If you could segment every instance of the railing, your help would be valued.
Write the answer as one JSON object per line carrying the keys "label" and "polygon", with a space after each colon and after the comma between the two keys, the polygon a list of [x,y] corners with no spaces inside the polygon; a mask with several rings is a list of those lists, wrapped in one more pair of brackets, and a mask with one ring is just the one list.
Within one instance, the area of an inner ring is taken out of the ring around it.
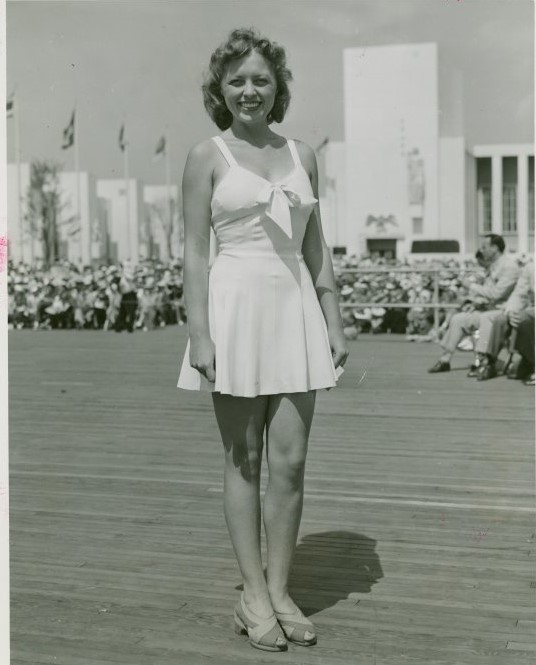
{"label": "railing", "polygon": [[430,309],[434,308],[434,329],[439,328],[439,310],[444,309],[455,309],[459,307],[459,303],[443,303],[439,301],[439,274],[446,271],[458,273],[472,273],[479,272],[479,268],[461,268],[454,269],[445,267],[429,268],[343,268],[339,269],[335,268],[336,275],[349,274],[379,274],[408,273],[412,274],[417,273],[427,273],[433,275],[433,298],[431,302],[369,302],[346,302],[342,301],[339,303],[341,308],[349,309],[378,307],[389,308],[411,309],[416,307]]}

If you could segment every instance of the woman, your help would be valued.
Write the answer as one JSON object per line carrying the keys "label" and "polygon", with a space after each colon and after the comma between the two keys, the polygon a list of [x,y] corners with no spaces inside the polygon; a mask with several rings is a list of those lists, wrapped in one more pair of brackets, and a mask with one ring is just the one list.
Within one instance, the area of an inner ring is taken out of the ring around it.
{"label": "woman", "polygon": [[[287,649],[287,640],[307,646],[316,642],[314,627],[288,595],[288,578],[301,518],[305,459],[317,389],[334,387],[348,354],[342,326],[331,259],[322,234],[317,199],[317,170],[314,152],[304,143],[287,140],[272,131],[269,124],[283,120],[290,98],[287,82],[291,79],[282,48],[248,29],[235,30],[213,54],[203,89],[205,107],[223,134],[195,145],[188,156],[183,181],[185,236],[184,287],[190,335],[177,384],[181,389],[210,390],[225,452],[224,513],[243,579],[243,591],[235,610],[235,630],[248,634],[251,645],[273,652]],[[269,475],[263,513],[267,542],[267,576],[263,572],[260,547],[261,513],[259,483],[264,431]],[[208,270],[211,224],[218,244],[217,258]]]}

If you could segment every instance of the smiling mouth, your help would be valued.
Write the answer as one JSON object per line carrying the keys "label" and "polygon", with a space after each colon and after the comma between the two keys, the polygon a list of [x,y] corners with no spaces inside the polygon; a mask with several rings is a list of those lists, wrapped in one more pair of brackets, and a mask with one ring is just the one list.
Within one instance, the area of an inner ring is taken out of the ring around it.
{"label": "smiling mouth", "polygon": [[239,104],[242,109],[251,111],[255,110],[261,106],[261,102],[240,102]]}

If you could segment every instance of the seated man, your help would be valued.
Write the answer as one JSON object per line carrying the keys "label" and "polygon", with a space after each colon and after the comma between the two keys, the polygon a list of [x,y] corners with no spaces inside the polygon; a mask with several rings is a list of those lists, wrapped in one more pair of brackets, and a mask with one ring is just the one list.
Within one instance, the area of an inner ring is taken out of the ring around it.
{"label": "seated man", "polygon": [[[440,358],[428,371],[432,373],[445,372],[451,370],[450,361],[463,336],[470,335],[479,329],[479,338],[476,345],[476,352],[482,357],[486,357],[489,339],[494,319],[502,314],[502,308],[515,287],[519,272],[516,261],[504,254],[505,244],[501,236],[494,234],[487,234],[484,239],[481,249],[485,261],[488,267],[488,273],[483,284],[470,284],[469,288],[472,299],[485,311],[476,310],[458,312],[452,317],[447,331],[441,342],[444,352]],[[479,370],[472,368],[470,375]],[[488,315],[483,317],[484,311]]]}
{"label": "seated man", "polygon": [[[499,353],[504,344],[510,330],[517,329],[523,346],[526,333],[530,327],[531,311],[532,307],[532,326],[534,321],[534,264],[530,261],[523,269],[512,293],[505,305],[504,310],[497,316],[492,312],[483,312],[481,320],[481,326],[489,327],[488,344],[477,375],[478,380],[487,380],[497,375],[495,364]],[[516,369],[516,374],[510,378],[527,378],[534,370],[534,362],[526,364],[522,361]],[[522,323],[523,331],[518,329]]]}
{"label": "seated man", "polygon": [[[523,315],[519,315],[519,322],[517,325],[517,331],[515,348],[519,353],[521,357],[521,361],[515,369],[515,374],[509,374],[509,378],[523,379],[524,384],[528,386],[535,386],[535,310],[533,306],[524,310]],[[518,317],[511,319],[511,325],[514,326]]]}

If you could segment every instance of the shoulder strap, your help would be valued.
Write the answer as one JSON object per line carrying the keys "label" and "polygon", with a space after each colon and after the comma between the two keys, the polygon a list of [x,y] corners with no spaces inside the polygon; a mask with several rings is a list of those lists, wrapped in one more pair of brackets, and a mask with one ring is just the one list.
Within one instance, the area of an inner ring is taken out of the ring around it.
{"label": "shoulder strap", "polygon": [[301,162],[295,143],[293,139],[287,139],[287,142],[294,162],[295,166],[301,166]]}
{"label": "shoulder strap", "polygon": [[219,148],[221,152],[230,166],[237,164],[235,159],[227,145],[223,139],[219,136],[213,136],[212,138],[213,140]]}

